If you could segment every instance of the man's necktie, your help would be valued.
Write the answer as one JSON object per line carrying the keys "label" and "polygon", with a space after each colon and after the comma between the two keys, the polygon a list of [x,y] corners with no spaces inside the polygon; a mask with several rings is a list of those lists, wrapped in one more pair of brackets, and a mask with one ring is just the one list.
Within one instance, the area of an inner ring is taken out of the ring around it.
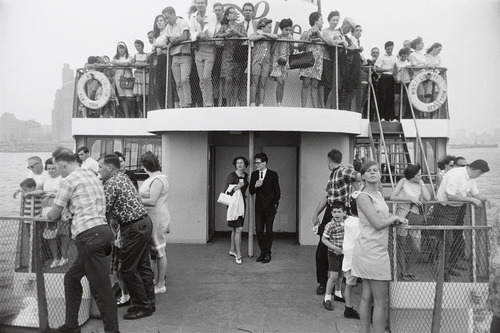
{"label": "man's necktie", "polygon": [[263,179],[263,171],[261,171],[260,174],[260,179]]}

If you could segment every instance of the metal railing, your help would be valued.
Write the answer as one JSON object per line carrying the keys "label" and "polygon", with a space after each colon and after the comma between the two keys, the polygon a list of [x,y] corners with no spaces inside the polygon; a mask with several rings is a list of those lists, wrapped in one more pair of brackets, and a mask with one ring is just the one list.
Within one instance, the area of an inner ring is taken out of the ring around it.
{"label": "metal railing", "polygon": [[400,216],[406,216],[411,224],[404,226],[393,226],[389,242],[389,253],[391,260],[392,280],[390,284],[389,307],[390,332],[479,332],[478,328],[491,316],[486,305],[488,293],[489,265],[489,254],[490,250],[488,240],[492,228],[486,225],[484,207],[479,209],[473,205],[466,204],[450,208],[453,202],[448,202],[448,207],[436,202],[426,203],[423,210],[416,214],[422,218],[406,215],[408,210],[415,211],[409,202],[393,203],[393,211]]}

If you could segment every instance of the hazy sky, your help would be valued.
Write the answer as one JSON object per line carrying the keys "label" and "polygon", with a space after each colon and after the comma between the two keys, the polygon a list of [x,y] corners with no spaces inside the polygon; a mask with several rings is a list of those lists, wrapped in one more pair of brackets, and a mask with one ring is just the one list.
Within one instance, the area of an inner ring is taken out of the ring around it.
{"label": "hazy sky", "polygon": [[[50,124],[55,92],[61,85],[61,71],[63,63],[69,63],[72,69],[81,68],[89,55],[114,55],[117,42],[123,40],[134,54],[133,41],[140,38],[147,43],[146,32],[152,29],[154,17],[167,5],[173,6],[181,15],[185,15],[190,2],[186,0],[157,1],[153,0],[132,1],[128,0],[113,1],[105,0],[0,0],[0,102],[0,113],[12,112],[21,120],[33,119],[44,124]],[[338,9],[342,17],[350,16],[363,27],[362,43],[366,56],[373,45],[383,49],[384,41],[391,40],[395,42],[395,53],[402,45],[403,40],[422,36],[426,47],[437,41],[443,44],[442,58],[443,66],[448,68],[449,102],[453,129],[463,127],[470,131],[490,131],[494,128],[500,128],[500,90],[498,82],[500,77],[500,0],[322,0],[322,11],[325,18],[331,10]],[[271,8],[270,16],[275,20],[289,17],[305,25],[309,14],[315,7],[300,0],[267,0]],[[232,2],[241,5],[244,1],[237,0]],[[210,9],[215,0],[209,0]]]}

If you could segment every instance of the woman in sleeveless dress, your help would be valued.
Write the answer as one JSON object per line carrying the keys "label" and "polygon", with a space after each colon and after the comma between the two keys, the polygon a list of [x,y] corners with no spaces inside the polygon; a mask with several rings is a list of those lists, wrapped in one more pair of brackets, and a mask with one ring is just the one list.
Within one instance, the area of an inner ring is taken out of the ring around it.
{"label": "woman in sleeveless dress", "polygon": [[363,288],[360,306],[361,332],[365,333],[370,332],[370,318],[372,298],[374,302],[373,320],[374,332],[384,333],[388,308],[388,288],[391,277],[388,249],[388,241],[389,227],[395,223],[402,223],[403,219],[395,215],[389,214],[389,209],[382,195],[378,190],[381,174],[377,163],[373,161],[368,161],[361,168],[362,177],[365,183],[364,190],[357,196],[357,204],[360,226],[360,234],[355,244],[352,263],[352,275],[363,278]]}
{"label": "woman in sleeveless dress", "polygon": [[167,202],[168,198],[169,184],[166,175],[162,174],[158,157],[148,150],[141,158],[142,167],[149,176],[140,187],[139,192],[140,196],[153,223],[153,229],[151,239],[151,250],[153,259],[157,263],[152,267],[155,272],[155,284],[154,289],[156,294],[162,293],[166,292],[165,279],[167,266],[166,247],[166,238],[169,231],[170,215]]}
{"label": "woman in sleeveless dress", "polygon": [[[249,185],[248,179],[248,175],[244,170],[249,164],[248,160],[242,156],[238,156],[233,159],[232,163],[235,167],[235,170],[228,175],[224,190],[228,194],[233,195],[238,190],[240,190],[242,195],[245,208],[246,208],[246,191]],[[244,221],[244,213],[235,220],[227,220],[228,227],[232,228],[230,249],[229,251],[229,255],[234,256],[237,264],[242,264],[241,247],[241,234]],[[228,191],[229,185],[236,185],[232,189]]]}
{"label": "woman in sleeveless dress", "polygon": [[[402,218],[407,218],[408,213],[412,212],[417,214],[421,214],[422,202],[431,200],[430,194],[421,178],[421,166],[418,164],[412,164],[407,166],[404,172],[405,178],[400,180],[391,195],[390,201],[404,201],[397,204],[396,215]],[[419,250],[421,235],[420,230],[409,230],[399,229],[396,231],[397,237],[398,249],[397,253],[398,261],[398,265],[400,269],[399,278],[404,281],[415,280],[415,276],[410,270],[409,256],[405,253],[406,249],[411,249],[411,242],[408,242],[408,233],[416,245],[416,250]]]}

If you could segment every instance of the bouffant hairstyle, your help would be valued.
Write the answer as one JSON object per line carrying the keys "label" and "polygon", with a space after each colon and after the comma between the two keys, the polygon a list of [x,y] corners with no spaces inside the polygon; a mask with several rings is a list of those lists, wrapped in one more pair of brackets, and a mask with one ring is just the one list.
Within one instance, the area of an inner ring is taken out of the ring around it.
{"label": "bouffant hairstyle", "polygon": [[227,25],[229,22],[228,18],[227,20],[227,14],[228,16],[231,10],[235,10],[235,8],[231,6],[230,6],[226,8],[224,12],[223,17],[221,21],[222,26],[223,25]]}
{"label": "bouffant hairstyle", "polygon": [[415,50],[417,45],[418,44],[423,41],[422,37],[417,37],[417,38],[412,41],[411,40],[410,47]]}
{"label": "bouffant hairstyle", "polygon": [[135,44],[141,45],[144,49],[144,42],[140,40],[138,40],[138,39],[134,41],[134,45]]}
{"label": "bouffant hairstyle", "polygon": [[447,155],[441,159],[438,163],[438,167],[440,170],[444,170],[446,166],[447,165],[451,162],[455,160],[455,156],[449,155]]}
{"label": "bouffant hairstyle", "polygon": [[329,14],[327,19],[329,20],[327,21],[330,21],[332,17],[336,16],[340,17],[340,15],[339,11],[335,10],[336,11],[331,11]]}
{"label": "bouffant hairstyle", "polygon": [[368,169],[372,167],[372,166],[376,166],[378,165],[377,162],[373,161],[367,161],[362,165],[360,173],[363,175],[368,171]]}
{"label": "bouffant hairstyle", "polygon": [[125,54],[123,55],[127,58],[129,57],[129,53],[127,45],[122,41],[121,41],[117,43],[116,52],[115,56],[113,58],[116,60],[120,59],[120,55],[119,50],[120,48],[124,48],[125,50]]}
{"label": "bouffant hairstyle", "polygon": [[147,171],[151,172],[160,171],[161,169],[159,161],[157,156],[150,151],[148,151],[142,155],[140,160],[142,165]]}
{"label": "bouffant hairstyle", "polygon": [[322,15],[321,13],[317,11],[318,12],[314,12],[309,15],[309,23],[311,27],[314,26],[314,25]]}
{"label": "bouffant hairstyle", "polygon": [[437,42],[433,44],[427,49],[426,53],[429,54],[435,49],[443,46],[442,45],[441,43],[437,43]]}
{"label": "bouffant hairstyle", "polygon": [[409,180],[415,177],[421,169],[421,166],[418,164],[411,164],[407,166],[404,171],[404,175],[407,180]]}
{"label": "bouffant hairstyle", "polygon": [[154,38],[157,38],[160,34],[161,33],[160,30],[157,25],[157,22],[160,17],[164,20],[164,18],[162,14],[160,14],[155,17],[153,27],[153,34]]}
{"label": "bouffant hairstyle", "polygon": [[48,165],[54,165],[53,160],[52,158],[48,158],[45,162],[45,170],[47,170]]}
{"label": "bouffant hairstyle", "polygon": [[243,160],[245,167],[248,167],[249,166],[249,162],[247,158],[243,156],[235,156],[237,157],[233,158],[232,162],[233,166],[237,167],[236,166],[236,162],[241,159],[242,160]]}
{"label": "bouffant hairstyle", "polygon": [[289,18],[288,18],[281,20],[281,22],[279,24],[279,28],[282,30],[287,27],[289,27],[293,26],[293,21]]}

